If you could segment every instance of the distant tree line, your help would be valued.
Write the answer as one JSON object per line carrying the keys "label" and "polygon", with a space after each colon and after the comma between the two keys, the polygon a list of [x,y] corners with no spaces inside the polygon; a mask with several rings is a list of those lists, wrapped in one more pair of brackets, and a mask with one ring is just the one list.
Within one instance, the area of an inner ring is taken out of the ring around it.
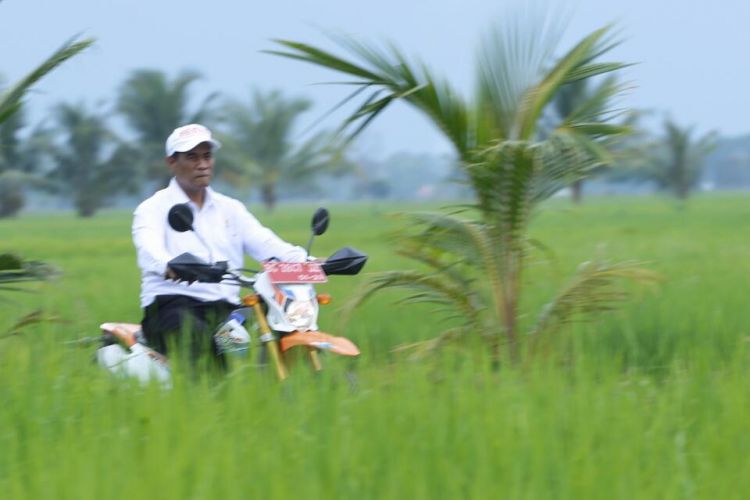
{"label": "distant tree line", "polygon": [[[272,210],[282,196],[320,196],[324,184],[333,198],[411,199],[454,198],[468,195],[457,158],[428,154],[397,153],[383,161],[356,155],[337,134],[323,129],[303,140],[297,139],[302,115],[311,109],[312,103],[308,98],[287,96],[277,90],[263,91],[251,88],[247,100],[227,98],[215,91],[196,104],[192,91],[201,74],[186,70],[172,77],[156,69],[139,69],[132,72],[119,87],[112,103],[105,107],[80,102],[56,104],[42,123],[30,127],[22,100],[17,103],[15,111],[0,124],[0,218],[16,215],[25,205],[29,191],[49,192],[70,202],[81,216],[90,216],[123,195],[146,194],[165,185],[170,175],[164,163],[164,140],[176,126],[199,121],[213,128],[224,144],[217,166],[217,180],[228,185],[235,194],[246,199],[255,192],[267,209]],[[565,84],[540,114],[537,136],[578,127],[575,137],[588,156],[584,159],[586,173],[570,185],[573,201],[581,202],[586,181],[600,175],[612,182],[626,181],[661,189],[683,200],[705,179],[704,166],[720,142],[714,133],[697,136],[692,127],[684,127],[671,120],[665,120],[662,133],[650,132],[640,125],[641,115],[632,111],[619,115],[605,108],[607,96],[623,88],[614,75],[601,79],[585,79]],[[111,119],[119,118],[126,124],[129,140],[114,131]],[[574,125],[581,116],[595,116],[603,125]],[[615,125],[631,132],[614,136],[602,132]],[[741,162],[741,158],[723,156],[724,164]]]}
{"label": "distant tree line", "polygon": [[591,169],[587,177],[577,179],[570,184],[571,197],[574,203],[582,202],[584,182],[593,177],[604,177],[613,182],[628,181],[640,185],[648,184],[655,190],[664,192],[684,201],[703,181],[708,157],[719,144],[717,135],[714,131],[697,136],[694,126],[682,126],[670,118],[664,119],[659,131],[653,132],[643,126],[642,121],[647,112],[638,110],[612,111],[606,108],[606,96],[624,88],[613,75],[596,83],[586,78],[563,86],[552,101],[549,112],[545,118],[549,122],[552,116],[552,129],[559,129],[561,117],[577,116],[584,111],[609,123],[616,122],[627,128],[629,132],[612,137],[599,137],[595,134],[584,146],[599,158],[599,164]]}
{"label": "distant tree line", "polygon": [[[215,129],[225,146],[219,168],[221,177],[235,186],[258,189],[267,208],[272,209],[276,204],[278,186],[306,182],[323,173],[343,173],[350,168],[343,145],[332,133],[320,132],[303,142],[293,141],[292,134],[301,114],[312,106],[307,99],[286,97],[278,91],[253,91],[249,101],[221,100],[216,93],[210,95],[195,107],[191,108],[191,87],[201,76],[195,72],[183,72],[171,79],[159,70],[140,69],[133,72],[120,87],[112,110],[92,107],[83,102],[60,104],[54,107],[43,124],[29,129],[22,103],[11,117],[0,125],[0,216],[7,217],[17,214],[25,205],[25,193],[34,189],[45,190],[70,199],[81,217],[91,216],[120,194],[160,188],[168,182],[169,174],[164,162],[164,141],[174,128],[192,122],[204,123]],[[135,139],[129,142],[116,133],[111,124],[113,113],[121,116]]]}

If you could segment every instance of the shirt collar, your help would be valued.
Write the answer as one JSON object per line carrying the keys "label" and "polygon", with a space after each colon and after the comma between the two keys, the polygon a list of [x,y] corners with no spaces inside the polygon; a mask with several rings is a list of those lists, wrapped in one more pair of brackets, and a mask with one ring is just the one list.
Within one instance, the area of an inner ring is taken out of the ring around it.
{"label": "shirt collar", "polygon": [[[191,201],[177,182],[174,176],[170,181],[167,188],[178,203],[189,203],[195,207],[195,203]],[[215,198],[213,189],[209,186],[206,189],[206,197],[204,203],[204,207],[211,206],[215,204]]]}

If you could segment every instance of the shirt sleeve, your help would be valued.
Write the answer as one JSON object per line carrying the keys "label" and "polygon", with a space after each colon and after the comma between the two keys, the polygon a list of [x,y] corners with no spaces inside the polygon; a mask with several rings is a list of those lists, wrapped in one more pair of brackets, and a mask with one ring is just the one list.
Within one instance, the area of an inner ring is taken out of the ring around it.
{"label": "shirt sleeve", "polygon": [[273,258],[288,262],[302,262],[306,259],[307,255],[306,251],[301,247],[293,245],[283,240],[272,231],[263,225],[241,204],[242,209],[237,210],[244,252],[260,262]]}
{"label": "shirt sleeve", "polygon": [[150,207],[140,206],[135,210],[132,228],[132,234],[137,256],[138,265],[144,273],[151,273],[162,275],[166,272],[167,264],[170,258],[165,245],[165,223],[163,213],[161,218],[157,216],[157,211]]}

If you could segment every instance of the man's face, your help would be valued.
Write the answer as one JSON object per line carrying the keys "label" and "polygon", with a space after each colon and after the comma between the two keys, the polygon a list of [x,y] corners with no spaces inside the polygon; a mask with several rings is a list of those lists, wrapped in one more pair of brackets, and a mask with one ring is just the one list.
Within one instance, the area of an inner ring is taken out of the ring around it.
{"label": "man's face", "polygon": [[199,191],[209,186],[212,176],[214,161],[210,143],[205,142],[186,152],[180,152],[173,156],[167,158],[167,162],[177,181],[182,188],[187,192],[194,192]]}

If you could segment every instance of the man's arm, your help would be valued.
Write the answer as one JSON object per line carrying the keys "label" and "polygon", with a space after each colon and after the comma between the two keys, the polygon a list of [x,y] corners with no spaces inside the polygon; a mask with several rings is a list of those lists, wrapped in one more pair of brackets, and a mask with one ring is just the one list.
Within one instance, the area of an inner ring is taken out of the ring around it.
{"label": "man's arm", "polygon": [[142,271],[165,276],[168,271],[167,264],[170,258],[165,246],[165,222],[155,215],[154,210],[149,210],[140,205],[135,212],[132,227],[132,234],[137,256],[137,262]]}
{"label": "man's arm", "polygon": [[282,261],[293,262],[303,262],[308,255],[302,247],[293,245],[284,241],[272,231],[260,223],[241,203],[242,209],[237,211],[238,221],[242,237],[243,247],[244,252],[260,262],[272,258],[276,258]]}

